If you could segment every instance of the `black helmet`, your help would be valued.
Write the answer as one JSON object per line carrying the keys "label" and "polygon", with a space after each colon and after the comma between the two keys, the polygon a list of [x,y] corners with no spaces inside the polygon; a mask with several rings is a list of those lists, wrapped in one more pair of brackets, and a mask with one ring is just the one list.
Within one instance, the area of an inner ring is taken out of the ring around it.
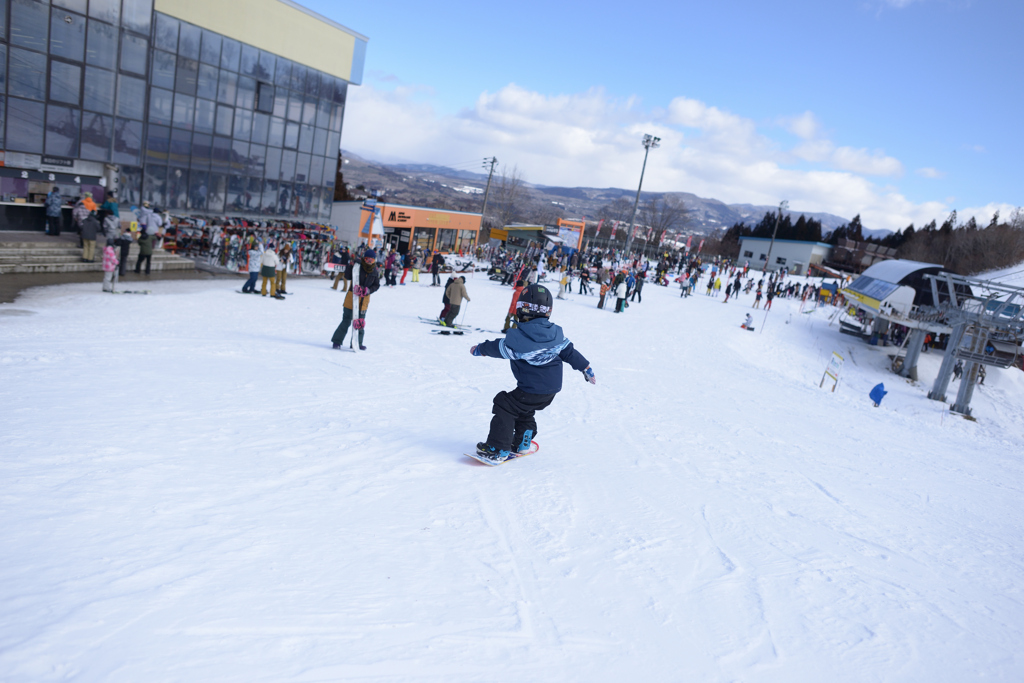
{"label": "black helmet", "polygon": [[539,317],[550,317],[552,309],[553,301],[550,291],[546,288],[537,284],[531,284],[522,291],[516,305],[516,314],[519,321],[524,321]]}

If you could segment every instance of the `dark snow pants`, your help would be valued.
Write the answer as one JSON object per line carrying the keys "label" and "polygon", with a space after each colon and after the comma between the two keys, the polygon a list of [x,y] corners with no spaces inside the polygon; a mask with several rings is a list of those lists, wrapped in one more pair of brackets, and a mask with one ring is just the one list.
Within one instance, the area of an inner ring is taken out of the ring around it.
{"label": "dark snow pants", "polygon": [[492,418],[487,443],[499,450],[517,450],[526,430],[532,430],[533,436],[537,435],[537,425],[534,419],[535,412],[543,409],[550,405],[556,394],[541,395],[531,394],[517,388],[511,392],[500,391],[493,399]]}
{"label": "dark snow pants", "polygon": [[[349,308],[343,308],[343,318],[332,337],[332,343],[338,344],[342,344],[348,332],[350,326],[353,320],[353,310]],[[364,327],[358,328],[358,344],[363,347],[364,339]],[[359,314],[359,319],[365,320],[366,311],[362,310]]]}

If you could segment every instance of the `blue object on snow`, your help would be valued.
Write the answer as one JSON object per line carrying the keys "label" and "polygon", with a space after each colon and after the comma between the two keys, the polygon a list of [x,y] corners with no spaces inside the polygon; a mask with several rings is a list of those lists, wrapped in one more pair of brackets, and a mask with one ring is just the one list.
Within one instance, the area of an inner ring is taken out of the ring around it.
{"label": "blue object on snow", "polygon": [[884,397],[888,392],[884,388],[884,383],[879,383],[870,391],[869,396],[876,407],[879,405]]}

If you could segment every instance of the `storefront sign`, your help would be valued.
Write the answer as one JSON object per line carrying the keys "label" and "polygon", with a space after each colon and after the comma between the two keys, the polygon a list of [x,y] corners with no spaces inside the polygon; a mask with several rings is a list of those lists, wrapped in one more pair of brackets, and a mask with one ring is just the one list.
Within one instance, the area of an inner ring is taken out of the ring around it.
{"label": "storefront sign", "polygon": [[41,166],[49,166],[67,169],[73,168],[75,164],[75,160],[71,158],[67,158],[43,155],[41,161]]}

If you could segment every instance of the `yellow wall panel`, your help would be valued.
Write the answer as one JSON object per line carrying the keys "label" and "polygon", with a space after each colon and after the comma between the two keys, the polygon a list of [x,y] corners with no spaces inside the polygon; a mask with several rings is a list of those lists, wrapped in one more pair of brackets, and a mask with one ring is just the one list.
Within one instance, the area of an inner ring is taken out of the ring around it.
{"label": "yellow wall panel", "polygon": [[278,0],[155,0],[155,10],[218,33],[343,79],[350,81],[356,37]]}

